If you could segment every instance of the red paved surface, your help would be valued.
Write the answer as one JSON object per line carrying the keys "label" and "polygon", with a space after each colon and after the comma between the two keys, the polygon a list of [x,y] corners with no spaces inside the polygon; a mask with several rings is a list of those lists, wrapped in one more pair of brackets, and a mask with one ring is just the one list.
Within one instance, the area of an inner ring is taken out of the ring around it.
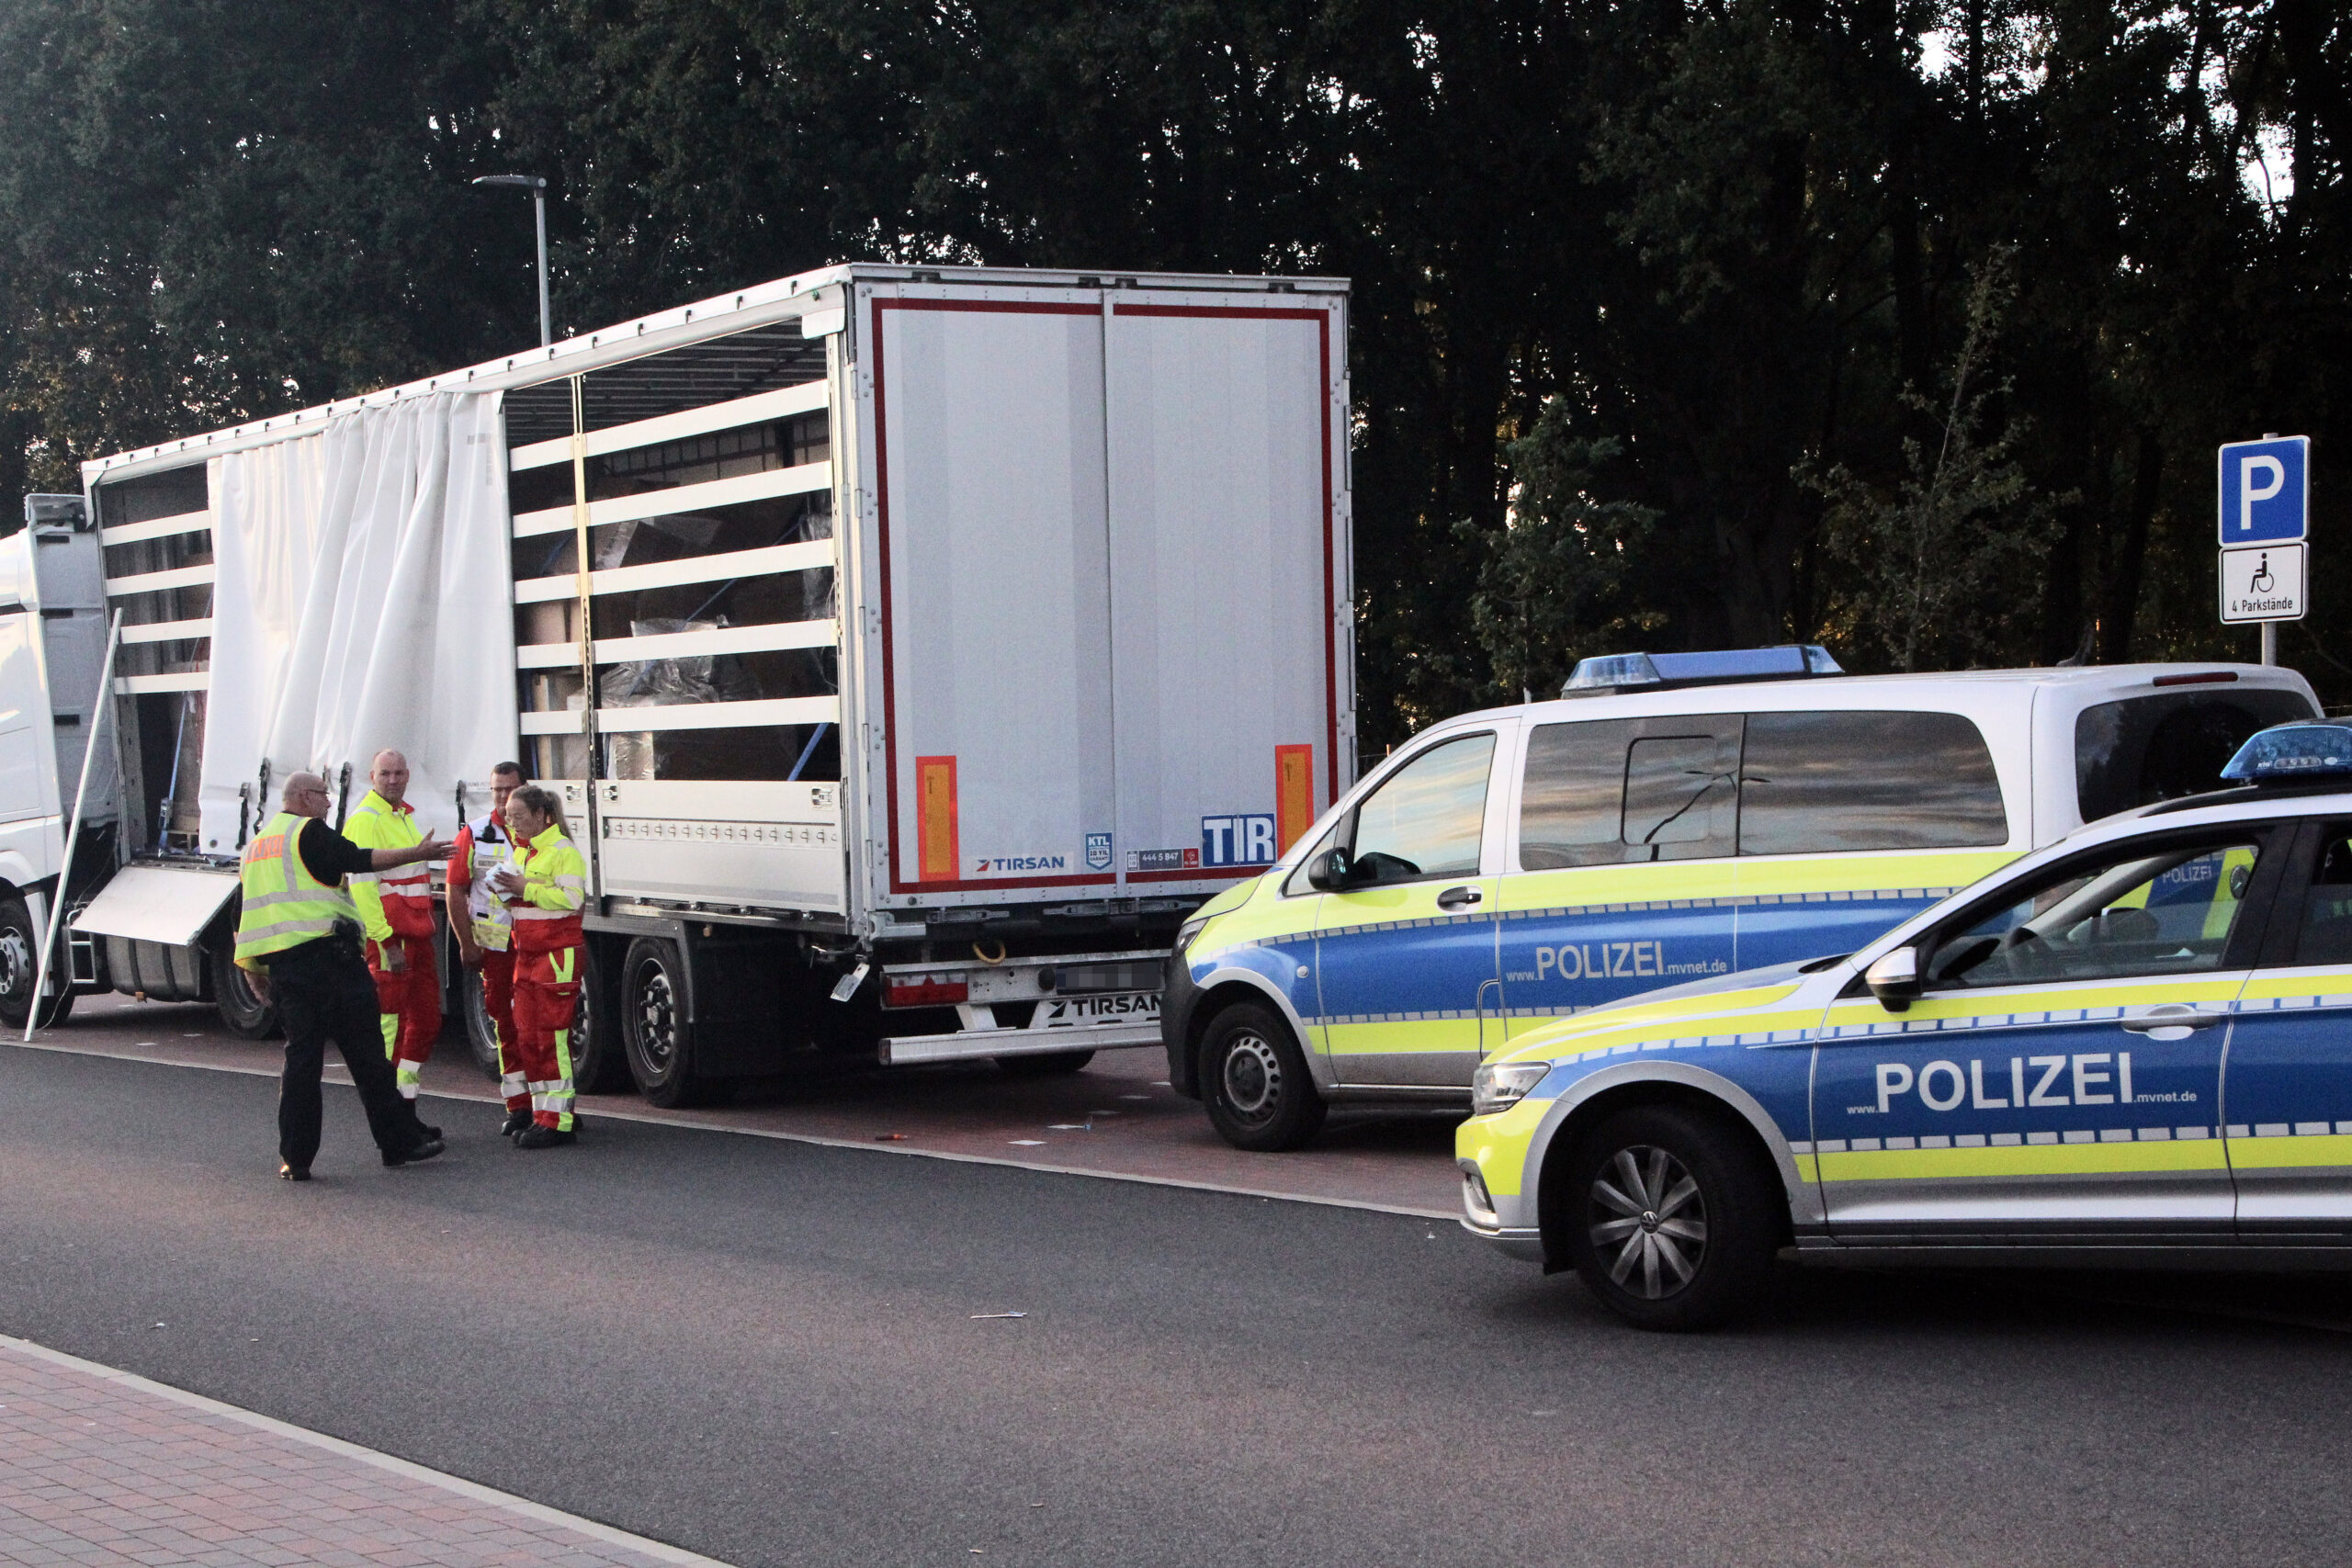
{"label": "red paved surface", "polygon": [[186,1564],[199,1568],[309,1564],[372,1568],[486,1568],[505,1564],[564,1564],[588,1568],[649,1568],[654,1564],[715,1564],[715,1561],[560,1513],[383,1455],[0,1336],[0,1564],[94,1568]]}
{"label": "red paved surface", "polygon": [[[1215,1134],[1199,1105],[1165,1087],[1165,1056],[1154,1047],[1102,1052],[1084,1071],[1066,1077],[1016,1080],[987,1062],[875,1071],[824,1080],[754,1085],[726,1108],[662,1111],[632,1095],[582,1096],[591,1143],[594,1118],[603,1115],[1043,1168],[1451,1218],[1460,1213],[1452,1149],[1455,1117],[1378,1118],[1335,1116],[1316,1143],[1298,1152],[1260,1156],[1231,1149]],[[37,1046],[276,1076],[282,1053],[277,1042],[245,1042],[225,1032],[211,1008],[147,1003],[111,996],[82,998],[72,1019],[38,1035]],[[424,1077],[426,1094],[490,1101],[494,1089],[473,1067],[461,1040],[444,1039]],[[329,1078],[348,1082],[330,1055]]]}

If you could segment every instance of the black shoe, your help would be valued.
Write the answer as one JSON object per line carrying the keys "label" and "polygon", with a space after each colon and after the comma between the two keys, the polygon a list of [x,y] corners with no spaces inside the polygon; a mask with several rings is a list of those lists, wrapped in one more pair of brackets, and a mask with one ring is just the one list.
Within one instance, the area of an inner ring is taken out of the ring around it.
{"label": "black shoe", "polygon": [[424,1137],[430,1140],[440,1140],[444,1137],[443,1130],[435,1126],[423,1123],[420,1119],[419,1127]]}
{"label": "black shoe", "polygon": [[560,1130],[535,1123],[514,1138],[514,1145],[517,1149],[535,1150],[571,1145],[577,1143],[577,1133],[568,1130]]}
{"label": "black shoe", "polygon": [[502,1136],[512,1137],[527,1130],[534,1125],[533,1113],[529,1109],[509,1111],[501,1130]]}
{"label": "black shoe", "polygon": [[426,1136],[401,1153],[385,1152],[382,1156],[383,1164],[390,1168],[431,1159],[444,1153],[446,1145],[438,1136]]}
{"label": "black shoe", "polygon": [[307,1182],[312,1179],[311,1170],[306,1167],[297,1167],[282,1162],[277,1172],[280,1180],[298,1182]]}

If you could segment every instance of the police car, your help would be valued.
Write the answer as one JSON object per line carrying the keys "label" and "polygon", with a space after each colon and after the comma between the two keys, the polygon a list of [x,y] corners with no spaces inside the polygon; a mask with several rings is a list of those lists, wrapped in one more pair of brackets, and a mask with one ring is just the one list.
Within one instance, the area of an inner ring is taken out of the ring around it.
{"label": "police car", "polygon": [[1844,676],[1817,647],[1710,654],[1621,656],[1580,664],[1565,698],[1464,716],[1430,728],[1374,770],[1265,874],[1217,897],[1184,925],[1168,967],[1161,1026],[1173,1086],[1202,1100],[1219,1133],[1243,1149],[1291,1148],[1309,1138],[1332,1103],[1462,1107],[1481,1057],[1560,1019],[1645,991],[1860,946],[1897,922],[2088,819],[2214,786],[2221,765],[2258,728],[2319,713],[2307,682],[2292,671],[2255,666],[2148,665],[1881,677]]}
{"label": "police car", "polygon": [[1940,902],[1856,952],[1673,988],[1565,1021],[1498,1053],[1476,1071],[1474,1111],[1456,1139],[1468,1229],[1554,1269],[1573,1266],[1601,1301],[1635,1324],[1672,1329],[1718,1323],[1749,1300],[1780,1247],[1816,1259],[2352,1267],[2352,726],[2324,720],[2283,726],[2256,735],[2223,772],[2247,787],[2157,805],[2086,828]]}

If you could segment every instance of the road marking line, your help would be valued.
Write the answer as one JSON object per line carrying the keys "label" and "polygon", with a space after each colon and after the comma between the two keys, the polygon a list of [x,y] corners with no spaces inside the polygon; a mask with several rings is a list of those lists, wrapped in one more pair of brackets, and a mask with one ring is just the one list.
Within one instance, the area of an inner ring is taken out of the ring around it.
{"label": "road marking line", "polygon": [[232,1419],[282,1438],[300,1442],[544,1523],[572,1529],[594,1539],[686,1568],[730,1568],[723,1562],[637,1535],[308,1428],[6,1335],[0,1335],[0,1348],[209,1414]]}
{"label": "road marking line", "polygon": [[[1458,1221],[1459,1210],[1392,1204],[1222,1183],[1083,1168],[908,1145],[880,1145],[857,1140],[769,1129],[729,1126],[672,1118],[650,1111],[620,1111],[583,1107],[581,1115],[686,1130],[750,1136],[878,1155],[922,1157],[1051,1174],[1089,1178],[1434,1220]],[[280,1076],[276,1070],[231,1065],[166,1061],[84,1046],[9,1041],[14,1048],[95,1057],[141,1065],[220,1072],[275,1079]],[[480,1096],[425,1089],[423,1095],[467,1103],[495,1105],[503,1102],[486,1090]],[[351,1088],[347,1076],[334,1077],[332,1069],[324,1081]]]}

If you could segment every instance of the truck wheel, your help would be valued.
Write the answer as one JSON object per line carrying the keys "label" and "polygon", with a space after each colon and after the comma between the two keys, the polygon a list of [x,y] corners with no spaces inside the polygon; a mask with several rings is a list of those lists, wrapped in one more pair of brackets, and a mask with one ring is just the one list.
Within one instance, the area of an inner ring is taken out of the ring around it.
{"label": "truck wheel", "polygon": [[[22,1030],[31,1014],[42,933],[33,925],[28,907],[20,897],[11,897],[0,900],[0,1020],[12,1029]],[[74,998],[70,990],[62,988],[42,1007],[41,1027],[63,1021],[71,1013]],[[52,975],[53,984],[63,977]]]}
{"label": "truck wheel", "polygon": [[594,943],[583,943],[579,1003],[573,1024],[571,1046],[575,1089],[582,1093],[618,1092],[626,1089],[631,1081],[609,989],[605,987]]}
{"label": "truck wheel", "polygon": [[1210,1023],[1203,1042],[1200,1076],[1204,1105],[1216,1130],[1231,1146],[1249,1151],[1266,1152],[1295,1149],[1311,1138],[1324,1122],[1327,1105],[1313,1084],[1305,1058],[1283,1021],[1270,1010],[1255,1003],[1241,1003],[1218,1013]]}
{"label": "truck wheel", "polygon": [[460,968],[456,985],[458,1014],[462,1020],[469,1056],[478,1069],[494,1084],[502,1077],[493,1024],[489,1014],[481,971]]}
{"label": "truck wheel", "polygon": [[224,1026],[232,1033],[251,1041],[273,1038],[283,1032],[274,1004],[255,994],[245,974],[233,961],[233,923],[211,940],[206,951],[214,1001]]}
{"label": "truck wheel", "polygon": [[687,988],[683,958],[675,944],[664,938],[639,937],[628,948],[619,994],[622,1031],[628,1070],[642,1096],[658,1108],[681,1108],[705,1102],[709,1088],[695,1078],[691,1021],[686,1012]]}
{"label": "truck wheel", "polygon": [[1008,1077],[1025,1078],[1071,1075],[1082,1070],[1091,1061],[1095,1054],[1091,1049],[994,1058],[997,1065]]}
{"label": "truck wheel", "polygon": [[1676,1106],[1635,1106],[1610,1116],[1575,1143],[1559,1211],[1568,1232],[1566,1250],[1586,1287],[1617,1315],[1640,1327],[1675,1332],[1726,1324],[1756,1304],[1769,1280],[1780,1233],[1774,1205],[1784,1198],[1746,1144],[1714,1118]]}

